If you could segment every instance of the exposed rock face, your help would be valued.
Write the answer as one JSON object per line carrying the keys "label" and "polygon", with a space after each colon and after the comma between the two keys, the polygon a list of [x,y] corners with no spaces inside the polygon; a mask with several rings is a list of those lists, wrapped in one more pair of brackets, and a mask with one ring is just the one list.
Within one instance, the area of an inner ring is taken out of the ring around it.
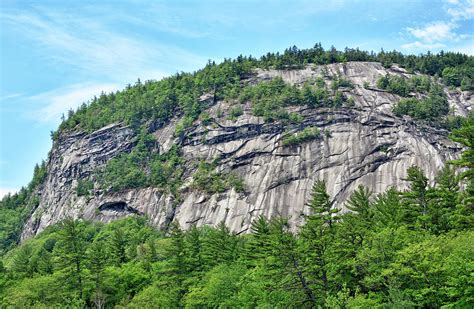
{"label": "exposed rock face", "polygon": [[[378,77],[387,74],[410,75],[398,67],[387,69],[376,63],[354,63],[336,64],[289,71],[259,70],[250,83],[281,76],[287,83],[298,84],[323,74],[339,75],[352,81],[356,87],[344,90],[346,96],[351,96],[355,102],[354,108],[328,109],[290,108],[303,116],[302,123],[284,126],[278,123],[264,123],[261,118],[252,116],[250,103],[244,105],[244,114],[235,121],[227,120],[226,113],[231,103],[219,102],[209,108],[209,114],[214,117],[216,123],[206,126],[197,122],[182,140],[173,137],[175,120],[154,131],[161,151],[167,151],[175,143],[180,143],[186,161],[219,159],[218,171],[231,171],[241,176],[245,182],[246,192],[239,193],[232,189],[224,193],[209,195],[189,188],[193,166],[191,162],[179,200],[157,188],[145,188],[116,193],[96,191],[93,196],[79,198],[74,190],[78,179],[86,177],[116,155],[129,150],[134,146],[132,130],[119,124],[108,126],[91,134],[78,133],[64,137],[53,147],[48,166],[48,177],[41,191],[41,201],[24,228],[22,240],[69,216],[106,221],[133,214],[147,215],[158,228],[166,228],[173,219],[182,226],[225,223],[235,232],[246,232],[255,217],[262,215],[269,217],[280,215],[287,216],[296,228],[308,211],[306,207],[314,180],[323,179],[327,182],[329,194],[337,200],[336,206],[344,209],[344,201],[358,185],[364,185],[377,194],[392,186],[403,189],[407,168],[412,165],[419,165],[431,180],[447,160],[455,158],[460,150],[459,146],[449,140],[445,131],[417,125],[411,119],[395,117],[390,111],[400,97],[374,88]],[[299,131],[306,127],[319,127],[323,133],[320,138],[294,146],[282,146],[283,133]],[[448,99],[457,114],[466,115],[474,105],[474,100],[470,93],[448,92]],[[364,89],[364,82],[372,86]]]}

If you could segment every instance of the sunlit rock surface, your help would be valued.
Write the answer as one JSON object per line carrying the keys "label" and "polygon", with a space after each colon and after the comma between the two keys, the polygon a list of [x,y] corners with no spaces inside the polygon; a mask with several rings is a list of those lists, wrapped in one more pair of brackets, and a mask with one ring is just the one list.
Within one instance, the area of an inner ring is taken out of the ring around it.
{"label": "sunlit rock surface", "polygon": [[[234,103],[220,102],[210,106],[208,111],[215,121],[206,127],[197,121],[182,140],[173,136],[176,119],[165,125],[156,125],[152,130],[158,142],[158,150],[165,153],[175,143],[180,144],[187,164],[186,178],[178,199],[157,188],[147,188],[111,193],[95,190],[93,195],[78,197],[75,190],[78,180],[93,173],[110,159],[133,148],[133,131],[122,124],[109,125],[91,134],[78,132],[61,138],[53,147],[48,165],[48,177],[40,191],[40,204],[34,211],[25,226],[21,239],[30,237],[67,217],[79,217],[106,222],[131,214],[148,216],[156,227],[166,229],[172,221],[177,221],[183,228],[192,225],[215,225],[223,221],[235,232],[247,232],[253,219],[261,215],[268,217],[287,216],[296,230],[308,210],[307,204],[314,180],[325,180],[330,194],[336,201],[336,206],[345,210],[344,201],[358,185],[364,185],[377,194],[392,186],[402,189],[406,187],[405,178],[407,168],[414,164],[420,166],[431,180],[447,160],[455,158],[461,149],[447,138],[447,131],[416,124],[408,117],[395,117],[390,110],[400,97],[375,88],[377,79],[386,74],[410,76],[405,70],[397,67],[386,69],[378,63],[352,62],[312,67],[301,70],[284,71],[272,70],[260,70],[247,82],[254,83],[279,77],[292,84],[301,84],[310,79],[325,75],[340,75],[354,84],[354,89],[341,89],[346,97],[353,97],[355,107],[338,109],[297,107],[288,108],[304,116],[304,120],[298,124],[264,123],[263,119],[252,115],[250,103],[244,104],[244,114],[234,121],[227,119],[227,112]],[[216,170],[231,172],[243,177],[246,192],[236,192],[232,189],[224,193],[211,195],[190,189],[195,161],[220,159]],[[322,133],[319,139],[293,146],[283,146],[281,141],[284,133],[299,131],[306,127],[318,127]],[[474,105],[472,93],[446,90],[447,96],[454,113],[465,116]],[[203,104],[209,104],[209,98],[203,95]]]}

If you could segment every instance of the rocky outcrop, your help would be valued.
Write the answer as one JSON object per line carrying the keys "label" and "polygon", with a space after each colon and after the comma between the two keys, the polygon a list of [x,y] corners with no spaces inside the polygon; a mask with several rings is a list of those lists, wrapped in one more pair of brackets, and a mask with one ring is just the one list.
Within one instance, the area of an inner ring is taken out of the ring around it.
{"label": "rocky outcrop", "polygon": [[[250,102],[243,105],[243,114],[235,120],[228,120],[226,114],[232,103],[220,101],[210,106],[208,111],[214,121],[207,125],[197,122],[188,131],[185,138],[173,137],[176,118],[169,123],[152,126],[161,152],[166,152],[175,142],[181,145],[184,158],[189,163],[185,181],[178,198],[159,188],[152,187],[113,193],[95,190],[92,196],[77,196],[75,189],[78,180],[93,174],[110,159],[134,148],[133,130],[119,124],[110,125],[91,134],[79,133],[63,136],[54,145],[48,163],[48,176],[41,190],[40,204],[34,211],[24,228],[22,240],[67,217],[81,217],[105,222],[128,215],[146,215],[157,227],[165,229],[173,220],[183,226],[225,223],[235,232],[244,232],[248,230],[253,219],[260,215],[268,217],[280,215],[288,217],[295,228],[302,222],[304,214],[308,212],[307,204],[314,180],[322,179],[327,182],[329,193],[337,200],[336,207],[344,208],[344,201],[358,185],[364,185],[377,194],[392,186],[402,189],[407,185],[403,180],[408,166],[419,165],[431,180],[447,160],[455,158],[461,149],[448,139],[446,131],[417,124],[410,119],[395,117],[390,111],[400,97],[375,88],[376,80],[384,74],[410,75],[401,68],[384,69],[379,63],[354,62],[345,64],[335,64],[290,71],[260,70],[248,81],[254,83],[279,76],[289,83],[298,84],[322,75],[339,75],[352,81],[354,89],[343,89],[345,96],[354,98],[355,107],[338,109],[295,107],[289,109],[303,116],[303,121],[297,124],[265,123],[262,118],[252,116]],[[237,192],[233,189],[213,195],[190,189],[190,185],[195,160],[219,161],[217,170],[231,172],[240,176],[245,184],[245,192]],[[293,146],[283,146],[282,139],[283,135],[302,130],[306,127],[318,127],[322,133],[319,138]],[[474,104],[471,94],[446,90],[449,101],[457,114],[466,115]]]}

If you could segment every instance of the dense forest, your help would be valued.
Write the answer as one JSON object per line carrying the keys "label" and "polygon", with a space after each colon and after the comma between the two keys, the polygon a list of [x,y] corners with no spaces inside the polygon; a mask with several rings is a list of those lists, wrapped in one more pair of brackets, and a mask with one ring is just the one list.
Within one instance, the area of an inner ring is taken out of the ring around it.
{"label": "dense forest", "polygon": [[[210,121],[202,96],[209,95],[214,102],[222,99],[235,103],[228,118],[233,119],[242,114],[241,103],[252,102],[252,113],[268,122],[297,123],[302,120],[299,114],[287,111],[284,107],[302,105],[312,108],[351,109],[355,103],[340,90],[354,85],[338,76],[328,76],[310,81],[300,87],[289,85],[279,78],[255,84],[247,82],[256,68],[299,69],[309,64],[327,64],[352,61],[376,61],[388,67],[395,63],[409,71],[426,74],[407,79],[390,76],[381,77],[376,84],[364,86],[394,93],[401,98],[392,110],[397,116],[409,115],[416,121],[443,128],[453,139],[466,147],[461,158],[448,164],[431,184],[418,167],[411,167],[406,174],[410,190],[401,192],[392,189],[376,196],[362,186],[354,192],[346,205],[352,212],[344,214],[333,208],[333,200],[326,192],[327,183],[315,181],[309,206],[313,212],[297,232],[288,225],[285,218],[256,218],[250,235],[234,235],[222,224],[217,227],[194,227],[185,231],[175,224],[165,231],[154,230],[145,217],[136,216],[105,224],[80,220],[67,220],[20,244],[19,239],[24,222],[39,202],[38,192],[47,174],[46,161],[35,167],[33,180],[16,194],[4,197],[0,202],[0,300],[3,305],[17,307],[145,307],[318,307],[339,308],[398,307],[469,308],[474,306],[474,236],[473,232],[474,182],[474,118],[455,117],[449,113],[449,105],[442,87],[466,91],[474,90],[474,57],[455,53],[426,54],[417,56],[391,52],[368,53],[357,49],[325,50],[317,44],[309,49],[288,48],[284,53],[270,53],[257,59],[243,56],[217,64],[209,62],[204,69],[191,73],[180,73],[159,81],[138,82],[122,91],[102,95],[69,112],[52,136],[56,143],[68,132],[79,130],[91,132],[113,122],[122,122],[135,130],[135,144],[132,150],[111,160],[91,178],[80,180],[76,188],[78,197],[90,194],[95,181],[104,190],[114,191],[151,186],[161,188],[177,196],[182,181],[183,165],[179,144],[164,154],[154,152],[155,141],[149,130],[177,116],[181,117],[174,135],[183,137],[194,121]],[[215,173],[214,162],[197,162],[191,188],[212,194],[232,188],[242,191],[245,184],[233,173]],[[295,134],[283,136],[283,145],[294,145],[329,134],[313,126]]]}
{"label": "dense forest", "polygon": [[409,168],[406,180],[410,189],[402,192],[392,189],[375,196],[362,186],[355,190],[346,205],[352,212],[342,214],[332,207],[333,201],[326,191],[326,184],[320,180],[314,183],[312,195],[308,205],[312,211],[297,234],[291,229],[284,218],[256,218],[252,225],[252,233],[247,235],[232,234],[223,223],[216,227],[193,227],[185,232],[174,223],[168,231],[157,231],[148,224],[146,218],[138,216],[130,217],[107,224],[70,220],[51,226],[35,238],[23,243],[3,256],[0,272],[0,298],[3,304],[20,308],[57,306],[110,308],[205,307],[261,307],[402,308],[420,307],[431,308],[471,308],[474,303],[474,232],[473,228],[474,182],[474,122],[473,118],[461,128],[453,130],[452,138],[467,147],[461,157],[438,172],[435,185],[431,185],[418,167]]}

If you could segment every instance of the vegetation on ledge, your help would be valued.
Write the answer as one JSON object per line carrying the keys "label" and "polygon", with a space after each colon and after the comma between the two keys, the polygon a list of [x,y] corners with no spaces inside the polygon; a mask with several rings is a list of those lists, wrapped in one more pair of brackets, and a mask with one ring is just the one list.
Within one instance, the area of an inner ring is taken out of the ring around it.
{"label": "vegetation on ledge", "polygon": [[321,135],[320,129],[316,127],[307,127],[302,130],[302,131],[294,133],[295,134],[285,136],[282,138],[282,142],[283,146],[287,146],[296,145],[312,140],[319,138]]}

